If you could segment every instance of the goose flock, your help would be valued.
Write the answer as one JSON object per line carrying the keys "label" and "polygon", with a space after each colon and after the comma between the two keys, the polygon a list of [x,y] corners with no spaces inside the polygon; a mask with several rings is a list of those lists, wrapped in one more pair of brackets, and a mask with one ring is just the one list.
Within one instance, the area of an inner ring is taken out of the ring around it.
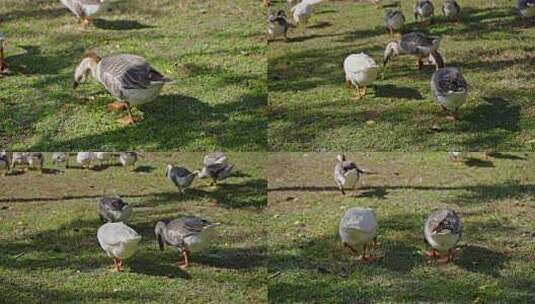
{"label": "goose flock", "polygon": [[[469,92],[469,86],[461,71],[458,67],[448,66],[439,51],[440,43],[443,37],[426,35],[423,31],[427,25],[435,22],[435,6],[433,0],[415,0],[414,13],[415,26],[423,29],[403,33],[406,18],[401,9],[386,9],[384,13],[384,23],[387,31],[393,38],[395,33],[400,33],[399,40],[388,43],[385,48],[383,62],[384,70],[390,60],[400,55],[411,55],[417,58],[418,70],[424,69],[424,62],[431,62],[437,68],[430,80],[430,90],[437,104],[446,112],[448,120],[455,121],[459,119],[458,110],[466,103]],[[291,40],[288,35],[288,30],[294,27],[302,27],[298,34],[306,35],[306,25],[314,12],[314,7],[325,1],[319,0],[301,0],[300,2],[294,1],[288,1],[293,20],[288,19],[284,10],[279,10],[275,16],[268,7],[268,41],[272,41],[282,36],[287,41]],[[357,94],[353,99],[359,100],[365,96],[367,88],[375,82],[380,69],[373,58],[368,54],[364,52],[357,54],[348,54],[343,63],[343,67],[346,77],[347,86],[356,88]],[[456,0],[444,0],[441,11],[447,21],[461,22],[462,7]],[[517,9],[521,18],[525,19],[535,17],[535,0],[518,0]],[[376,5],[379,9],[379,1],[372,1]],[[399,0],[395,5],[400,6]]]}
{"label": "goose flock", "polygon": [[[354,207],[346,211],[339,222],[339,236],[344,247],[349,249],[351,253],[364,261],[368,261],[373,260],[372,250],[378,247],[377,233],[379,226],[379,221],[373,209],[367,208]],[[431,249],[425,253],[426,256],[441,263],[448,263],[454,259],[454,252],[453,250],[461,238],[462,232],[462,224],[460,218],[455,211],[448,207],[444,207],[433,210],[423,225],[424,239]],[[338,154],[334,170],[334,179],[336,185],[343,195],[346,195],[345,190],[354,190],[362,174],[368,173],[357,166],[355,162],[348,160],[344,154]],[[458,152],[449,152],[449,159],[457,165],[463,159],[464,153]]]}
{"label": "goose flock", "polygon": [[[102,196],[97,205],[98,216],[104,224],[97,230],[97,239],[104,252],[113,259],[113,271],[124,271],[124,260],[134,255],[138,249],[142,236],[127,224],[136,208],[129,204],[121,196]],[[156,223],[154,232],[160,248],[164,250],[164,245],[175,247],[183,258],[179,264],[180,268],[185,269],[190,265],[190,254],[201,250],[207,246],[214,235],[213,230],[218,224],[197,216],[185,215],[167,222],[160,221]],[[204,158],[202,168],[191,172],[186,168],[168,164],[165,173],[168,180],[178,187],[180,195],[185,189],[191,186],[195,177],[203,178],[208,177],[212,179],[211,185],[226,179],[231,175],[234,165],[228,163],[228,157],[220,152],[207,154]],[[110,165],[114,158],[127,169],[133,169],[140,154],[133,152],[122,152],[118,153],[106,152],[80,152],[76,153],[54,152],[51,157],[53,165],[69,167],[69,159],[74,156],[79,167],[88,169],[95,168],[92,162],[99,162],[99,166]],[[3,176],[11,174],[20,167],[25,171],[29,169],[43,172],[45,161],[45,154],[40,152],[0,152],[0,170]]]}

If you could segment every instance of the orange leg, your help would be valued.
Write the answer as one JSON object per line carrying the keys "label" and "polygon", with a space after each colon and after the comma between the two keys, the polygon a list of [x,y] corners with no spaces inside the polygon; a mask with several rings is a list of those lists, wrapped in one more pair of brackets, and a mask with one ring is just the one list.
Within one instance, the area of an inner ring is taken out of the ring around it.
{"label": "orange leg", "polygon": [[113,258],[113,270],[111,271],[115,272],[119,272],[121,271],[119,267],[119,260],[117,258]]}
{"label": "orange leg", "polygon": [[434,258],[438,257],[438,253],[435,249],[431,249],[431,251],[429,251],[425,252],[426,256],[431,257],[429,258]]}
{"label": "orange leg", "polygon": [[129,106],[128,107],[128,103],[124,102],[111,102],[113,103],[109,103],[107,106],[108,111],[120,111],[127,110]]}
{"label": "orange leg", "polygon": [[182,253],[184,260],[181,262],[179,262],[179,267],[184,270],[188,268],[189,266],[189,256],[190,254],[188,250],[184,250]]}
{"label": "orange leg", "polygon": [[348,244],[344,242],[343,244],[345,248],[347,248],[353,253],[351,254],[358,255],[358,251],[354,248]]}

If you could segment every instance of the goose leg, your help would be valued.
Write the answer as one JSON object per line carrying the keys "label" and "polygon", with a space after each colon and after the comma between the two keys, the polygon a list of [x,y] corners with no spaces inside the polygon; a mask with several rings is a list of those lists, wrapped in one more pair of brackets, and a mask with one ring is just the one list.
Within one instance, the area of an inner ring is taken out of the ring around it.
{"label": "goose leg", "polygon": [[427,257],[434,258],[438,257],[438,254],[436,250],[435,249],[431,249],[431,251],[429,251],[425,252],[425,254]]}
{"label": "goose leg", "polygon": [[352,85],[351,80],[346,80],[346,88],[351,89],[352,87]]}
{"label": "goose leg", "polygon": [[343,196],[344,195],[345,197],[345,192],[343,188],[344,187],[339,187],[340,190]]}
{"label": "goose leg", "polygon": [[2,45],[0,48],[0,74],[7,72],[8,66],[5,60],[4,55],[4,49]]}
{"label": "goose leg", "polygon": [[354,248],[348,244],[344,242],[343,244],[345,248],[347,248],[353,253],[351,254],[358,255],[358,251]]}
{"label": "goose leg", "polygon": [[421,56],[418,60],[418,70],[422,70],[424,65]]}
{"label": "goose leg", "polygon": [[127,109],[128,113],[129,114],[125,117],[118,119],[118,122],[124,125],[130,125],[136,123],[137,120],[134,118],[131,112],[131,107],[128,105]]}
{"label": "goose leg", "polygon": [[360,88],[357,84],[356,86],[356,96],[355,96],[351,99],[356,100],[360,100],[362,97],[360,92]]}
{"label": "goose leg", "polygon": [[110,103],[107,106],[108,111],[112,111],[114,112],[126,110],[129,108],[128,103],[124,102],[116,102],[118,101]]}
{"label": "goose leg", "polygon": [[113,267],[112,271],[115,272],[120,272],[119,263],[117,258],[113,258]]}
{"label": "goose leg", "polygon": [[[363,87],[361,97],[365,97],[367,91],[367,87],[365,87],[367,86]],[[360,91],[359,92],[360,94]]]}
{"label": "goose leg", "polygon": [[189,254],[190,254],[188,250],[184,250],[182,253],[184,261],[183,259],[183,261],[179,263],[179,267],[182,269],[185,269],[189,267]]}

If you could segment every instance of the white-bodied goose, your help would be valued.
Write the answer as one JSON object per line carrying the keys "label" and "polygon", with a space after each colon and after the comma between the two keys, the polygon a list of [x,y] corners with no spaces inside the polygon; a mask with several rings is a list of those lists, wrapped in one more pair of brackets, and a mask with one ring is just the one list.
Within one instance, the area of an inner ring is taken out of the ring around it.
{"label": "white-bodied goose", "polygon": [[119,156],[119,160],[122,165],[128,170],[135,170],[135,165],[137,161],[138,157],[138,153],[134,152],[121,152]]}
{"label": "white-bodied goose", "polygon": [[293,20],[295,25],[302,28],[302,33],[305,34],[306,26],[313,12],[313,5],[321,2],[323,0],[302,0],[301,2],[291,8],[290,10],[293,14]]}
{"label": "white-bodied goose", "polygon": [[360,174],[365,173],[360,169],[359,169],[355,163],[347,160],[345,155],[341,154],[337,156],[337,162],[334,169],[334,176],[335,182],[337,186],[343,195],[345,195],[344,189],[349,189],[353,190],[360,178]]}
{"label": "white-bodied goose", "polygon": [[28,168],[29,164],[29,152],[13,152],[11,162],[11,169],[13,169],[18,165],[25,166],[25,169]]}
{"label": "white-bodied goose", "polygon": [[118,272],[124,270],[123,260],[128,258],[135,254],[138,249],[141,236],[135,231],[132,228],[121,222],[115,223],[106,223],[99,228],[97,232],[97,238],[101,247],[109,257],[113,257],[114,266],[113,270]]}
{"label": "white-bodied goose", "polygon": [[371,256],[370,243],[373,242],[375,247],[377,244],[377,240],[376,236],[378,228],[377,218],[373,209],[365,208],[352,208],[347,210],[341,220],[339,226],[339,234],[344,246],[345,247],[350,249],[354,254],[358,255],[361,247],[362,249],[361,259],[368,260]]}
{"label": "white-bodied goose", "polygon": [[389,32],[391,36],[393,35],[395,31],[400,31],[404,25],[405,21],[406,21],[405,17],[402,12],[403,11],[397,10],[393,10],[389,9],[385,11],[384,21],[386,28]]}
{"label": "white-bodied goose", "polygon": [[88,52],[85,57],[76,69],[74,79],[73,87],[75,88],[91,74],[96,79],[105,87],[110,94],[120,101],[109,104],[108,108],[113,111],[128,110],[128,116],[118,120],[121,124],[132,124],[140,119],[132,117],[131,106],[138,106],[153,101],[160,93],[163,86],[171,81],[156,70],[143,58],[139,56],[128,54],[123,54],[101,58],[94,53]]}
{"label": "white-bodied goose", "polygon": [[210,153],[206,155],[205,156],[203,159],[203,165],[205,166],[209,166],[213,164],[227,164],[228,162],[228,158],[224,153],[220,152],[213,152],[215,153]]}
{"label": "white-bodied goose", "polygon": [[353,99],[360,99],[366,95],[367,87],[373,83],[376,80],[379,68],[375,61],[371,57],[364,53],[358,54],[352,54],[347,57],[344,61],[343,65],[345,74],[346,81],[346,85],[349,89],[353,86],[356,88],[357,94]]}
{"label": "white-bodied goose", "polygon": [[101,10],[105,0],[60,0],[62,4],[70,10],[81,22],[83,27],[87,27],[91,21],[91,17]]}
{"label": "white-bodied goose", "polygon": [[417,0],[417,2],[414,8],[414,16],[415,20],[419,20],[417,19],[420,18],[424,20],[428,19],[431,24],[433,22],[434,10],[434,6],[431,0]]}
{"label": "white-bodied goose", "polygon": [[447,118],[454,121],[458,119],[458,109],[466,102],[468,94],[468,84],[458,69],[454,67],[446,67],[435,70],[431,80],[431,90],[435,99],[445,112],[452,114]]}
{"label": "white-bodied goose", "polygon": [[98,208],[99,216],[102,221],[113,222],[126,222],[130,216],[132,212],[132,208],[125,202],[119,197],[102,197],[99,202]]}
{"label": "white-bodied goose", "polygon": [[268,13],[268,25],[267,29],[268,37],[268,42],[277,38],[280,36],[283,36],[285,40],[289,40],[287,34],[290,24],[287,19],[285,12],[283,10],[279,10],[276,15],[272,14],[271,10],[269,8]]}
{"label": "white-bodied goose", "polygon": [[418,68],[423,69],[423,59],[431,56],[436,66],[440,68],[444,66],[443,58],[438,51],[440,45],[441,37],[435,36],[428,36],[420,32],[412,32],[407,34],[402,35],[399,42],[390,42],[385,49],[384,58],[384,65],[386,66],[390,59],[396,56],[407,54],[413,55],[418,58]]}
{"label": "white-bodied goose", "polygon": [[166,177],[172,182],[179,188],[180,193],[184,193],[186,188],[190,187],[195,178],[201,171],[196,171],[192,172],[187,169],[183,167],[176,167],[168,163],[166,170]]}
{"label": "white-bodied goose", "polygon": [[34,170],[39,170],[41,174],[43,173],[44,163],[44,157],[43,153],[39,152],[30,152],[27,157],[29,169],[30,168]]}
{"label": "white-bodied goose", "polygon": [[519,0],[517,6],[520,16],[524,18],[530,18],[535,16],[535,0]]}
{"label": "white-bodied goose", "polygon": [[91,168],[91,162],[95,159],[95,155],[94,152],[78,152],[76,158],[77,163],[84,168],[87,169]]}
{"label": "white-bodied goose", "polygon": [[5,59],[4,50],[5,36],[3,32],[0,32],[0,74],[5,74],[9,72],[8,65]]}
{"label": "white-bodied goose", "polygon": [[194,216],[184,216],[166,223],[161,221],[156,224],[155,229],[155,234],[161,251],[166,244],[177,248],[183,257],[183,261],[179,263],[180,268],[184,269],[189,266],[189,258],[191,253],[201,250],[207,245],[212,236],[213,228],[220,224],[216,223],[211,223],[210,221]]}
{"label": "white-bodied goose", "polygon": [[460,20],[461,7],[460,6],[455,0],[445,0],[444,5],[443,3],[442,11],[445,17],[452,19],[456,19],[457,22],[461,21]]}
{"label": "white-bodied goose", "polygon": [[425,239],[432,248],[431,252],[427,252],[427,256],[434,258],[441,258],[441,255],[445,255],[445,258],[439,261],[447,263],[453,259],[453,249],[454,247],[460,239],[462,234],[462,224],[460,219],[454,210],[447,208],[440,208],[433,211],[426,220],[424,229]]}
{"label": "white-bodied goose", "polygon": [[463,161],[466,154],[466,152],[465,152],[452,151],[448,153],[449,157],[450,160],[455,164],[459,164]]}
{"label": "white-bodied goose", "polygon": [[68,168],[69,166],[69,153],[65,152],[54,152],[52,155],[52,163],[55,165],[61,164],[65,164],[65,168]]}

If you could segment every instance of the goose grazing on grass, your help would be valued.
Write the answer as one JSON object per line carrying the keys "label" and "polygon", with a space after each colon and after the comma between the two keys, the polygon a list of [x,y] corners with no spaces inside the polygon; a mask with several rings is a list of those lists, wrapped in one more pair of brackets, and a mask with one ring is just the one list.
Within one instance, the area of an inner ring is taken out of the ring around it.
{"label": "goose grazing on grass", "polygon": [[345,74],[346,82],[346,86],[350,89],[353,85],[356,89],[357,95],[352,99],[360,99],[366,95],[367,87],[373,83],[376,80],[378,72],[378,66],[375,61],[371,57],[364,53],[358,54],[352,54],[347,57],[344,61],[343,65]]}
{"label": "goose grazing on grass", "polygon": [[229,177],[233,169],[234,165],[230,165],[226,163],[220,162],[216,162],[212,163],[209,163],[204,166],[201,171],[197,176],[202,179],[206,177],[211,177],[212,181],[211,185],[216,185],[218,180],[219,181],[225,180],[228,176]]}
{"label": "goose grazing on grass", "polygon": [[439,68],[433,73],[431,81],[431,90],[435,99],[444,111],[449,114],[448,119],[454,121],[458,120],[458,109],[466,102],[468,94],[468,84],[458,69],[453,67],[447,67],[445,68]]}
{"label": "goose grazing on grass", "polygon": [[459,164],[463,161],[465,156],[465,152],[459,152],[453,151],[448,153],[450,160],[455,164]]}
{"label": "goose grazing on grass", "polygon": [[63,152],[54,152],[52,155],[52,162],[54,165],[65,164],[65,168],[68,168],[69,166],[69,153]]}
{"label": "goose grazing on grass", "polygon": [[414,17],[416,21],[420,18],[424,20],[428,19],[431,24],[433,22],[434,10],[434,6],[431,0],[417,0],[417,2],[414,8]]}
{"label": "goose grazing on grass", "polygon": [[[425,254],[428,256],[434,258],[439,258],[439,261],[447,263],[453,259],[453,249],[454,247],[460,239],[462,234],[462,224],[459,217],[454,210],[447,208],[440,208],[433,211],[426,220],[424,229],[425,239],[432,248],[433,249]],[[446,256],[442,259],[440,259],[442,254]]]}
{"label": "goose grazing on grass", "polygon": [[79,19],[81,23],[84,28],[88,26],[91,22],[92,18],[91,17],[101,10],[105,0],[60,0],[62,4],[66,7]]}
{"label": "goose grazing on grass", "polygon": [[134,152],[121,152],[119,156],[119,160],[122,165],[128,170],[128,169],[132,171],[135,170],[135,165],[137,161],[138,157],[138,153]]}
{"label": "goose grazing on grass", "polygon": [[446,0],[443,5],[442,10],[443,13],[445,17],[452,19],[456,19],[458,23],[460,21],[459,16],[460,18],[461,9],[460,5],[454,0]]}
{"label": "goose grazing on grass", "polygon": [[44,161],[44,157],[43,153],[39,152],[32,152],[28,154],[28,167],[34,170],[39,170],[41,174],[43,173]]}
{"label": "goose grazing on grass", "polygon": [[363,260],[369,260],[371,257],[370,243],[373,242],[374,246],[377,247],[377,240],[376,236],[378,228],[377,218],[373,209],[365,208],[352,208],[346,211],[339,224],[339,234],[344,246],[345,247],[350,249],[353,254],[358,255],[359,253],[358,249],[362,248],[362,253],[359,257]]}
{"label": "goose grazing on grass", "polygon": [[187,169],[183,167],[176,167],[168,163],[166,170],[166,177],[172,182],[179,188],[180,193],[184,193],[186,188],[190,187],[195,178],[201,171],[197,171],[191,172]]}
{"label": "goose grazing on grass", "polygon": [[26,170],[29,166],[29,157],[30,153],[28,152],[13,152],[11,162],[11,169],[13,169],[18,165],[25,166],[25,168]]}
{"label": "goose grazing on grass", "polygon": [[335,182],[337,186],[343,195],[345,195],[344,189],[349,189],[353,190],[360,178],[360,174],[365,173],[360,169],[359,169],[355,163],[347,160],[345,154],[337,155],[337,162],[334,169],[334,176]]}
{"label": "goose grazing on grass", "polygon": [[94,152],[78,152],[76,158],[77,163],[84,168],[87,169],[91,168],[91,163],[95,158]]}
{"label": "goose grazing on grass", "polygon": [[401,36],[400,42],[390,42],[385,49],[384,58],[385,67],[391,58],[404,54],[409,54],[418,58],[418,68],[423,69],[423,59],[427,57],[431,57],[433,61],[438,68],[442,68],[444,65],[443,59],[438,50],[441,41],[441,37],[433,36],[428,36],[420,32],[410,32],[412,33],[405,34]]}
{"label": "goose grazing on grass", "polygon": [[135,254],[139,246],[139,242],[141,241],[141,235],[128,226],[121,222],[115,223],[106,223],[99,228],[97,232],[97,238],[101,247],[109,257],[113,257],[114,266],[113,271],[119,272],[124,270],[123,260],[128,258]]}
{"label": "goose grazing on grass", "polygon": [[389,9],[385,11],[385,13],[384,20],[386,28],[389,32],[391,36],[393,35],[395,31],[400,31],[402,27],[403,27],[406,20],[404,15],[403,15],[402,11],[398,10],[393,10]]}
{"label": "goose grazing on grass", "polygon": [[89,74],[90,74],[102,84],[112,96],[116,98],[120,102],[115,102],[108,105],[109,110],[114,111],[127,110],[129,115],[118,120],[121,124],[133,124],[141,118],[134,118],[131,112],[131,106],[138,106],[153,101],[160,93],[164,85],[171,82],[171,81],[156,70],[143,58],[139,56],[128,54],[123,54],[101,58],[93,52],[87,52],[83,60],[76,68],[73,87],[76,88],[80,83],[85,81]]}
{"label": "goose grazing on grass", "polygon": [[224,153],[220,152],[216,152],[205,155],[203,162],[204,166],[209,166],[213,164],[227,164],[228,162],[228,158]]}
{"label": "goose grazing on grass", "polygon": [[99,216],[101,221],[114,222],[126,222],[130,216],[132,212],[132,208],[125,202],[119,197],[102,197],[99,202],[98,208]]}
{"label": "goose grazing on grass", "polygon": [[323,0],[304,0],[299,3],[291,8],[290,10],[293,14],[293,20],[295,25],[302,28],[302,33],[305,34],[306,26],[313,12],[313,5],[321,2]]}
{"label": "goose grazing on grass", "polygon": [[211,223],[210,221],[194,216],[184,216],[166,223],[162,221],[158,222],[155,227],[155,234],[159,244],[159,248],[163,251],[166,244],[177,248],[183,257],[183,261],[179,262],[179,267],[185,269],[189,267],[190,253],[202,250],[209,242],[213,235],[213,228],[219,225],[219,223]]}
{"label": "goose grazing on grass", "polygon": [[5,59],[4,50],[4,48],[5,36],[3,32],[0,32],[0,74],[5,74],[9,73],[9,71],[7,63]]}
{"label": "goose grazing on grass", "polygon": [[524,18],[530,18],[535,16],[535,0],[519,0],[517,5],[520,16]]}
{"label": "goose grazing on grass", "polygon": [[290,25],[283,10],[279,10],[276,15],[272,14],[271,10],[269,8],[268,13],[268,26],[267,30],[268,36],[268,43],[273,40],[282,35],[287,42],[288,39],[287,33]]}

